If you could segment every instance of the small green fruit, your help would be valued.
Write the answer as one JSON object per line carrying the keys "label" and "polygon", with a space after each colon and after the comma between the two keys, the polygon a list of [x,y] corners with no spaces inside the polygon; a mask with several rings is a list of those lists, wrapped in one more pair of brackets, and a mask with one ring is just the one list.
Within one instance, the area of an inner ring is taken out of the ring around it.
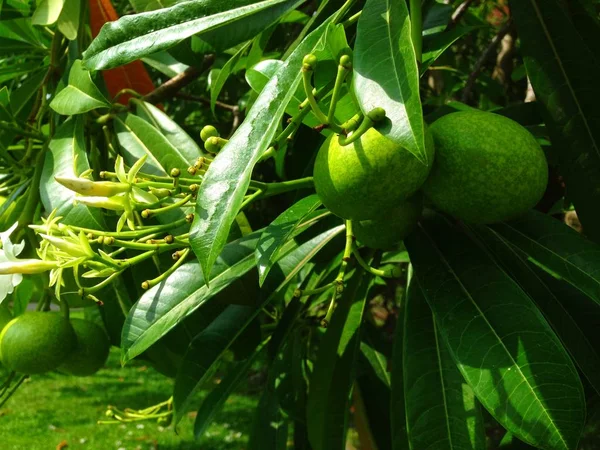
{"label": "small green fruit", "polygon": [[4,327],[13,319],[13,316],[9,308],[5,305],[0,305],[0,333]]}
{"label": "small green fruit", "polygon": [[475,223],[492,223],[510,219],[520,215],[537,204],[543,195],[547,184],[548,170],[544,153],[534,137],[522,126],[510,119],[499,115],[474,110],[451,113],[434,122],[430,128],[436,148],[436,159],[429,177],[423,186],[424,193],[438,209],[466,222]]}
{"label": "small green fruit", "polygon": [[214,137],[219,137],[219,133],[217,129],[213,126],[211,125],[207,125],[202,128],[202,129],[200,133],[201,141],[206,142],[209,138]]}
{"label": "small green fruit", "polygon": [[28,312],[10,321],[4,328],[0,334],[0,357],[3,363],[8,369],[27,374],[35,374],[47,372],[55,369],[63,363],[76,346],[76,335],[71,325],[67,319],[58,313],[38,312]]}
{"label": "small green fruit", "polygon": [[341,146],[337,135],[330,136],[319,150],[314,167],[314,181],[316,190],[323,203],[331,212],[345,219],[356,220],[372,219],[402,202],[418,190],[427,177],[433,160],[433,141],[427,132],[426,145],[428,164],[424,164],[404,148],[384,136],[372,127],[356,141],[346,146]]}
{"label": "small green fruit", "polygon": [[87,376],[95,373],[104,366],[108,357],[110,348],[110,343],[108,335],[104,329],[93,322],[81,319],[71,319],[71,324],[77,337],[77,345],[75,349],[60,366],[58,370],[64,373],[77,376]]}
{"label": "small green fruit", "polygon": [[359,221],[354,221],[352,225],[353,232],[358,242],[371,248],[376,249],[387,249],[400,242],[413,231],[421,215],[423,205],[422,200],[422,195],[419,193],[374,219]]}

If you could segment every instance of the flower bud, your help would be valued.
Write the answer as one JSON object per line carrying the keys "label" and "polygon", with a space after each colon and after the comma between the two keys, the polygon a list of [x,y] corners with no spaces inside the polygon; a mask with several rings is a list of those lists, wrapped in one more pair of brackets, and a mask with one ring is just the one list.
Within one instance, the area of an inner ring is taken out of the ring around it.
{"label": "flower bud", "polygon": [[33,274],[42,273],[57,268],[60,264],[56,261],[46,261],[35,259],[23,259],[15,261],[4,261],[0,262],[0,275],[9,274]]}
{"label": "flower bud", "polygon": [[55,180],[67,188],[82,195],[91,196],[102,196],[108,197],[116,195],[120,193],[127,192],[130,188],[129,184],[117,182],[105,181],[97,182],[82,178],[55,177]]}

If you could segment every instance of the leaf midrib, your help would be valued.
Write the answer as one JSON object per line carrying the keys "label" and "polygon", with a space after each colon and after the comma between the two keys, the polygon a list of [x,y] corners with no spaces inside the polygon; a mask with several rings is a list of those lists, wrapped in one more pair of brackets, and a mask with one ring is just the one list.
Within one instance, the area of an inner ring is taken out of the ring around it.
{"label": "leaf midrib", "polygon": [[[567,259],[563,257],[548,247],[538,243],[538,242],[516,228],[504,222],[504,225],[518,234],[534,245],[546,251],[557,258],[565,263],[574,272],[579,273],[598,285],[600,285],[593,277],[572,263]],[[593,300],[597,303],[600,303],[600,299],[596,299],[592,297],[586,292],[581,289],[578,285],[573,283],[568,279],[563,276],[563,280],[580,292]]]}
{"label": "leaf midrib", "polygon": [[[471,295],[449,263],[445,256],[438,248],[434,241],[427,232],[423,228],[421,224],[420,226],[424,234],[431,243],[440,260],[452,275],[468,299],[485,322],[486,325],[497,339],[501,346],[512,362],[517,371],[521,376],[525,383],[529,388],[535,400],[538,404],[543,414],[548,418],[549,422],[554,428],[555,433],[558,435],[565,449],[569,448],[558,428],[548,413],[543,403],[538,397],[532,387],[529,381],[522,372],[521,368],[514,359],[508,350],[504,342],[498,335]],[[417,276],[417,284],[421,285]]]}
{"label": "leaf midrib", "polygon": [[440,348],[440,343],[439,339],[437,326],[436,321],[432,313],[432,322],[434,337],[436,344],[436,353],[439,370],[440,383],[441,387],[443,401],[443,405],[445,413],[444,416],[448,437],[448,441],[450,448],[454,448],[452,437],[450,422],[449,423],[450,416],[444,380],[444,374],[441,355]]}
{"label": "leaf midrib", "polygon": [[[137,355],[130,357],[130,354],[135,350],[138,345],[135,345],[151,331],[160,324],[166,320],[165,318],[175,315],[184,306],[186,306],[191,297],[198,296],[199,291],[203,290],[202,295],[206,295],[210,288],[204,283],[202,286],[191,294],[186,296],[185,298],[163,315],[159,319],[153,323],[141,333],[123,354],[122,358],[125,363]],[[213,281],[224,277],[234,269],[253,258],[254,255],[251,253],[226,269],[213,279]],[[129,326],[134,326],[131,322]]]}
{"label": "leaf midrib", "polygon": [[592,142],[592,146],[599,157],[600,155],[600,149],[597,144],[586,117],[581,107],[580,103],[562,63],[548,29],[547,28],[536,0],[530,0],[533,8],[553,53],[559,67],[560,71],[563,76],[566,85],[570,91],[582,121]]}

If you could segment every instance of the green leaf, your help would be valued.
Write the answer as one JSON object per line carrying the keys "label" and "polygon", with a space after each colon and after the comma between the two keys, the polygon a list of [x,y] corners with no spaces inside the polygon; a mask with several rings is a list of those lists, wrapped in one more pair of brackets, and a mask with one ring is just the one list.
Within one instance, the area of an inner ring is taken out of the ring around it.
{"label": "green leaf", "polygon": [[58,19],[58,29],[70,40],[75,40],[77,37],[79,26],[80,16],[81,0],[64,0],[65,5]]}
{"label": "green leaf", "polygon": [[313,372],[311,376],[307,407],[307,427],[310,442],[314,450],[341,450],[345,448],[350,396],[355,374],[355,363],[360,343],[360,330],[371,277],[361,271],[356,271],[346,287],[338,303],[330,324],[320,344]]}
{"label": "green leaf", "polygon": [[203,401],[197,413],[194,425],[194,435],[197,440],[201,440],[207,427],[211,425],[215,417],[219,412],[229,397],[245,379],[247,373],[262,352],[265,346],[267,341],[263,341],[253,352],[249,357],[231,367],[226,376],[220,382],[217,387],[210,392]]}
{"label": "green leaf", "polygon": [[[288,363],[285,357],[285,353],[279,353],[273,361],[269,370],[267,382],[263,388],[263,392],[255,412],[248,444],[248,450],[261,450],[265,449],[274,450],[286,450],[288,437],[289,423],[289,419],[283,416],[277,392],[285,378],[282,381],[282,376],[287,378],[289,370]],[[284,351],[293,343],[289,343]]]}
{"label": "green leaf", "polygon": [[249,41],[242,45],[239,49],[223,66],[220,70],[218,76],[210,86],[210,105],[213,116],[215,113],[215,105],[219,95],[227,80],[234,70],[239,61],[251,45],[253,41]]}
{"label": "green leaf", "polygon": [[178,168],[184,173],[189,166],[193,165],[197,157],[193,149],[175,146],[156,128],[152,124],[140,117],[129,113],[124,116],[115,117],[114,122],[115,131],[126,163],[132,165],[146,154],[148,158],[141,170],[156,175],[168,175],[171,169]]}
{"label": "green leaf", "polygon": [[490,227],[506,240],[533,259],[553,272],[600,304],[600,246],[586,239],[565,224],[551,217],[536,211],[532,210],[517,220],[497,224]]}
{"label": "green leaf", "polygon": [[100,209],[86,206],[80,203],[75,205],[76,193],[66,188],[56,181],[54,177],[76,177],[84,171],[90,168],[87,158],[83,122],[82,118],[71,117],[58,128],[49,145],[49,150],[46,155],[40,186],[40,198],[45,210],[49,213],[56,208],[58,216],[62,216],[61,223],[100,230],[106,229],[104,218]]}
{"label": "green leaf", "polygon": [[73,64],[69,73],[69,82],[68,86],[61,90],[51,102],[50,107],[59,114],[66,115],[70,115],[81,114],[99,108],[108,108],[110,104],[93,82],[89,72],[83,68],[80,60],[76,60]]}
{"label": "green leaf", "polygon": [[0,89],[0,120],[11,122],[14,120],[10,104],[10,93],[7,87],[5,86]]}
{"label": "green leaf", "polygon": [[147,291],[130,310],[123,327],[122,336],[122,361],[127,362],[143,352],[193,312],[254,267],[253,251],[259,236],[257,232],[226,245],[212,273],[213,279],[210,288],[206,285],[197,262],[185,263],[161,283]]}
{"label": "green leaf", "polygon": [[40,71],[30,74],[19,88],[11,92],[10,101],[11,108],[14,116],[21,120],[26,120],[31,111],[29,108],[35,97],[45,78],[46,70],[40,70]]}
{"label": "green leaf", "polygon": [[32,23],[35,25],[51,25],[55,23],[58,19],[62,11],[65,0],[42,0],[37,7],[31,19]]}
{"label": "green leaf", "polygon": [[403,348],[403,370],[408,438],[411,448],[417,449],[426,448],[468,450],[486,450],[486,442],[481,411],[472,389],[466,383],[451,357],[437,329],[436,322],[419,286],[415,283],[413,278],[408,288],[405,308]]}
{"label": "green leaf", "polygon": [[189,66],[180,62],[172,56],[167,51],[161,51],[140,59],[146,64],[150,66],[171,78],[184,72]]}
{"label": "green leaf", "polygon": [[165,137],[180,156],[190,167],[198,158],[203,156],[204,154],[194,139],[166,114],[155,106],[149,103],[134,100],[137,115],[149,123],[161,133]]}
{"label": "green leaf", "polygon": [[411,39],[411,27],[406,3],[402,1],[386,0],[368,0],[358,21],[356,42],[354,52],[353,87],[362,110],[365,114],[377,107],[382,107],[386,112],[386,120],[378,129],[382,134],[399,143],[423,163],[427,163],[428,158],[425,148],[425,131],[419,92],[419,74],[415,52]]}
{"label": "green leaf", "polygon": [[[265,0],[253,3],[249,0],[235,1],[211,0],[213,1],[191,0],[161,10],[123,17],[114,22],[107,23],[101,30],[99,34],[83,54],[85,67],[95,70],[113,68],[175,45],[189,37],[218,29],[220,38],[232,33],[241,42],[253,37],[266,26],[275,21],[285,13],[301,4],[303,0]],[[246,26],[242,27],[242,21]]]}
{"label": "green leaf", "polygon": [[321,37],[328,23],[328,21],[306,38],[262,91],[242,124],[212,162],[205,176],[198,193],[194,221],[190,230],[190,242],[193,250],[201,264],[204,275],[208,282],[211,269],[226,241],[231,226],[243,201],[255,165],[271,143],[287,105],[300,82],[301,75],[300,70],[302,58],[316,48],[322,46]]}
{"label": "green leaf", "polygon": [[177,425],[189,407],[195,393],[213,374],[213,368],[235,340],[250,323],[255,315],[255,307],[236,305],[230,305],[203,331],[193,339],[186,352],[176,377],[173,392],[174,418],[174,424]]}
{"label": "green leaf", "polygon": [[420,66],[420,71],[422,77],[431,65],[453,44],[458,40],[467,34],[479,28],[475,26],[464,26],[462,27],[456,27],[451,30],[427,35],[423,37],[423,47],[422,62]]}
{"label": "green leaf", "polygon": [[600,242],[600,146],[600,113],[596,100],[600,95],[600,87],[597,82],[600,71],[600,56],[590,49],[588,39],[580,35],[580,28],[573,23],[566,4],[559,0],[525,0],[512,3],[511,11],[518,29],[524,62],[538,102],[542,108],[548,130],[554,147],[558,148],[561,173],[565,179],[569,193],[585,230],[595,241]]}
{"label": "green leaf", "polygon": [[531,300],[481,248],[464,234],[454,229],[438,215],[421,222],[421,228],[404,240],[415,269],[415,280],[432,310],[441,335],[461,373],[479,400],[501,425],[521,439],[535,446],[550,450],[568,450],[576,448],[582,429],[585,415],[583,389],[576,370],[559,340]]}
{"label": "green leaf", "polygon": [[289,240],[294,232],[307,216],[321,206],[321,202],[317,195],[315,194],[304,198],[293,205],[281,214],[270,224],[265,228],[260,238],[255,251],[256,264],[259,272],[259,283],[262,285],[274,263],[277,261],[278,253],[284,243]]}
{"label": "green leaf", "polygon": [[522,259],[521,255],[497,234],[485,227],[476,227],[476,233],[483,239],[485,243],[492,251],[504,268],[519,284],[541,310],[571,355],[573,359],[595,390],[600,394],[600,354],[583,330],[579,326],[576,316],[572,316],[570,310],[564,303],[573,303],[565,299],[559,299],[558,294],[537,275],[533,265],[527,264],[526,259]]}
{"label": "green leaf", "polygon": [[[131,309],[123,327],[122,338],[122,361],[127,362],[144,351],[188,316],[229,286],[240,289],[240,295],[244,295],[249,289],[243,285],[248,280],[244,277],[255,265],[253,252],[261,232],[260,230],[226,245],[213,269],[211,287],[206,285],[197,262],[186,263],[179,268],[164,281],[147,291]],[[287,254],[278,261],[276,268],[263,289],[267,294],[263,304],[268,303],[280,289],[287,285],[291,280],[313,256],[329,242],[344,230],[344,226],[338,226],[324,232],[299,246],[290,243]]]}
{"label": "green leaf", "polygon": [[[404,375],[403,370],[404,348],[404,330],[406,303],[406,292],[404,291],[399,301],[398,316],[396,322],[392,352],[392,370],[390,384],[391,388],[390,403],[392,442],[392,450],[409,450],[406,416],[406,403],[404,389]],[[411,266],[409,266],[409,278],[412,273]]]}

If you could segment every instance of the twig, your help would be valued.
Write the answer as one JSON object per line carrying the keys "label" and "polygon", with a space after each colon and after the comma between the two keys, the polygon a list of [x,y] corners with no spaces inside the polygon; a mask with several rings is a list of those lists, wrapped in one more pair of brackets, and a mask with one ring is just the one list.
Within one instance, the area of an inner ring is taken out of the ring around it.
{"label": "twig", "polygon": [[154,104],[159,103],[164,100],[172,97],[180,90],[196,79],[208,68],[213,64],[215,57],[211,54],[205,56],[199,68],[195,67],[190,67],[183,72],[168,80],[159,86],[151,92],[142,98],[145,101]]}
{"label": "twig", "polygon": [[[183,93],[175,93],[175,97],[185,100],[197,102],[201,103],[205,105],[210,105],[210,99],[201,96],[197,96]],[[220,101],[216,101],[215,105],[217,107],[235,112],[235,110],[240,108],[235,105],[228,104]]]}
{"label": "twig", "polygon": [[242,114],[240,108],[236,105],[232,111],[233,113],[233,119],[231,129],[229,135],[230,138],[235,132],[241,123],[241,118]]}
{"label": "twig", "polygon": [[471,73],[470,74],[462,94],[461,99],[462,103],[467,103],[469,100],[477,78],[483,69],[483,65],[487,62],[495,51],[502,40],[510,30],[513,24],[512,19],[509,19],[507,23],[499,30],[475,64]]}
{"label": "twig", "polygon": [[455,27],[471,5],[475,0],[464,0],[456,9],[452,14],[451,19],[446,28],[447,31]]}

